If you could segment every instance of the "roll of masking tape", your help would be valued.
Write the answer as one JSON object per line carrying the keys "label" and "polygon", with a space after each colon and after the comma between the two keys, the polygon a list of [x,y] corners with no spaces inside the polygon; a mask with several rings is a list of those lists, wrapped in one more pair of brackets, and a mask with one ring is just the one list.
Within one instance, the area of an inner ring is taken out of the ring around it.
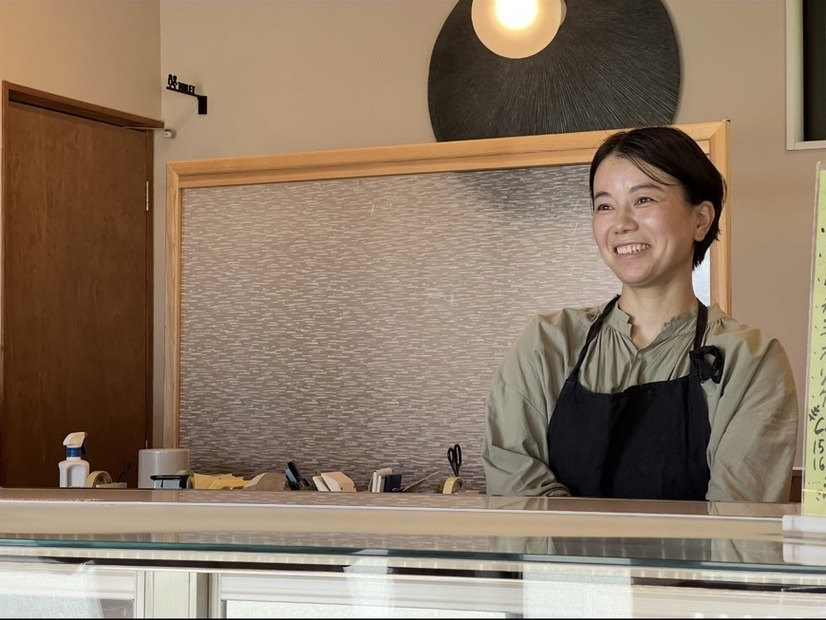
{"label": "roll of masking tape", "polygon": [[453,476],[447,478],[443,486],[443,494],[456,494],[460,493],[463,487],[463,481],[461,477]]}
{"label": "roll of masking tape", "polygon": [[105,471],[92,471],[87,477],[85,484],[86,487],[96,488],[103,484],[109,484],[113,482],[109,473]]}

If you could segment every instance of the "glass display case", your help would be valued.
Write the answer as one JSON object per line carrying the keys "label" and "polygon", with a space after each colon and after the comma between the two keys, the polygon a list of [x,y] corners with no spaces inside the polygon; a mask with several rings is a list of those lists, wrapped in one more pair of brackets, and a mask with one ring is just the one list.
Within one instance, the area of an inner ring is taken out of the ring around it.
{"label": "glass display case", "polygon": [[558,498],[510,498],[464,495],[158,490],[22,490],[0,489],[0,617],[592,617],[632,617],[823,616],[826,611],[826,564],[818,541],[784,538],[783,516],[799,514],[799,504],[750,504]]}

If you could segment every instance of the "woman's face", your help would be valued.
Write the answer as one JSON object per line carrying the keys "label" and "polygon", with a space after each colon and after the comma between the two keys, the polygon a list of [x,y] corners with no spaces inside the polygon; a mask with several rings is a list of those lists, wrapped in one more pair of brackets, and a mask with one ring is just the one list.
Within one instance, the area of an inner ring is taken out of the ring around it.
{"label": "woman's face", "polygon": [[712,222],[714,211],[710,201],[694,207],[688,203],[681,185],[667,174],[655,170],[656,176],[668,183],[655,180],[644,173],[631,160],[610,155],[598,167],[594,177],[593,234],[603,259],[624,285],[634,288],[667,288],[686,285],[691,279],[694,244],[704,238]]}

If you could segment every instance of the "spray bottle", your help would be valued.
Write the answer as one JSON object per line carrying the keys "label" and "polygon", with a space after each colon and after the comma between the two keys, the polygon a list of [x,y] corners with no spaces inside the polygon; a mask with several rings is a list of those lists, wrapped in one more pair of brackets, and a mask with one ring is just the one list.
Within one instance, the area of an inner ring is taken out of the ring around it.
{"label": "spray bottle", "polygon": [[84,487],[89,473],[90,467],[88,462],[82,459],[82,455],[86,452],[85,446],[86,432],[75,432],[69,434],[64,440],[63,445],[66,446],[66,459],[59,463],[60,481],[60,487]]}

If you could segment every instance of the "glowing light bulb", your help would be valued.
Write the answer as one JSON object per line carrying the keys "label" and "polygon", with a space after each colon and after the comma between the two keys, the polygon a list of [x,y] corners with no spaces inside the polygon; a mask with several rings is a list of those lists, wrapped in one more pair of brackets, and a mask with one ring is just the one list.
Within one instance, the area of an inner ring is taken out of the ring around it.
{"label": "glowing light bulb", "polygon": [[480,41],[491,51],[505,58],[524,58],[537,53],[546,48],[555,37],[565,18],[566,9],[564,0],[472,0],[471,9],[471,19],[474,30]]}
{"label": "glowing light bulb", "polygon": [[512,30],[521,30],[531,25],[536,19],[539,12],[538,0],[496,0],[495,5],[495,13],[497,20],[506,28]]}

